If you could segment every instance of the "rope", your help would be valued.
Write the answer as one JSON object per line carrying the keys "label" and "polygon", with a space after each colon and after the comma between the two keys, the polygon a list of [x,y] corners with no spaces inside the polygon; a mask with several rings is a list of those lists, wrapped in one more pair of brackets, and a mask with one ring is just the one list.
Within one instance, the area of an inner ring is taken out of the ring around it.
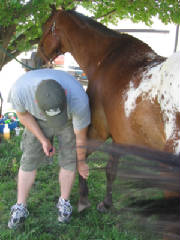
{"label": "rope", "polygon": [[13,59],[14,59],[19,63],[29,69],[32,70],[38,69],[39,68],[35,68],[28,66],[30,65],[25,64],[19,60],[10,53],[4,48],[0,45],[0,47],[1,51],[5,53],[7,55]]}

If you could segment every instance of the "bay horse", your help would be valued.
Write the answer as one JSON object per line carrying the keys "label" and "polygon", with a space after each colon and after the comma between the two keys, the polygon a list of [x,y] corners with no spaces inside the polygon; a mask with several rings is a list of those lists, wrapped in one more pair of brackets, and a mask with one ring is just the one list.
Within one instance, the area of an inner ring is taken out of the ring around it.
{"label": "bay horse", "polygon": [[[51,15],[43,26],[43,34],[38,47],[38,53],[45,62],[53,61],[58,55],[70,52],[86,75],[88,79],[88,85],[87,92],[90,101],[91,115],[91,124],[88,131],[88,138],[103,141],[112,138],[113,143],[142,146],[153,149],[175,153],[180,153],[180,100],[179,96],[180,84],[180,69],[179,67],[180,57],[179,53],[175,53],[169,58],[162,57],[155,53],[147,44],[136,38],[130,35],[114,31],[95,21],[91,18],[72,10],[57,10],[53,7]],[[112,183],[115,179],[117,166],[117,158],[120,157],[113,153],[107,165],[106,176],[107,174],[107,191],[105,199],[98,206],[99,211],[104,211],[112,205]],[[80,177],[79,179],[80,189],[79,211],[89,206],[88,197],[88,187],[86,181]]]}

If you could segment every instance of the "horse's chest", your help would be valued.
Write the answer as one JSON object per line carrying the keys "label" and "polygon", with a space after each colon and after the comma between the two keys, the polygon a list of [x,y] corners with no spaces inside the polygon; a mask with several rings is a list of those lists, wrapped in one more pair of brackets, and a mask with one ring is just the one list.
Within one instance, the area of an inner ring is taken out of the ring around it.
{"label": "horse's chest", "polygon": [[126,116],[130,117],[131,113],[136,109],[137,98],[140,97],[144,100],[148,100],[152,102],[152,104],[159,103],[161,111],[164,125],[164,129],[166,137],[166,140],[172,139],[176,139],[174,143],[176,152],[180,152],[180,130],[177,125],[177,113],[180,112],[180,82],[179,53],[176,53],[166,61],[152,68],[149,68],[146,72],[142,73],[142,78],[140,84],[135,88],[135,79],[131,79],[128,89],[124,95],[125,103],[124,107]]}

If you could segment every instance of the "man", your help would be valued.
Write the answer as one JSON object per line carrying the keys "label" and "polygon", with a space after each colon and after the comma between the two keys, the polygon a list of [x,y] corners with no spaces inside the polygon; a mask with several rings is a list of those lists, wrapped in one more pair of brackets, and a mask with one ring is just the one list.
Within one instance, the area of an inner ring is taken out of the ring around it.
{"label": "man", "polygon": [[58,155],[59,163],[61,167],[59,173],[60,195],[59,200],[57,205],[58,209],[58,218],[59,222],[68,222],[72,213],[72,207],[69,198],[75,177],[76,167],[79,173],[83,178],[87,179],[89,172],[88,166],[85,161],[86,149],[77,146],[86,145],[86,138],[87,128],[90,123],[90,113],[88,97],[83,88],[77,80],[67,73],[59,70],[45,69],[40,69],[27,72],[17,80],[11,89],[9,95],[9,100],[16,112],[20,122],[26,127],[22,137],[21,146],[23,152],[19,168],[18,179],[17,202],[11,209],[11,216],[8,224],[9,228],[16,228],[22,220],[26,218],[29,213],[27,209],[27,200],[29,192],[35,180],[37,169],[42,163],[50,160],[55,153],[55,149],[53,145],[53,137],[57,135],[59,142],[60,149]]}

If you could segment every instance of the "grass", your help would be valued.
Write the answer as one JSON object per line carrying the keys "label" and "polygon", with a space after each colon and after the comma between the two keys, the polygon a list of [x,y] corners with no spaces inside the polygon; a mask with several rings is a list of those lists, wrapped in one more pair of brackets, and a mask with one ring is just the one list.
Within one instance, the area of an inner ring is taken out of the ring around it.
{"label": "grass", "polygon": [[[103,199],[106,189],[106,179],[104,170],[91,170],[88,181],[89,189],[89,198],[92,206],[81,213],[77,212],[78,192],[78,179],[77,177],[71,195],[71,202],[73,206],[73,214],[70,224],[59,224],[57,220],[57,212],[56,205],[59,196],[58,173],[58,166],[56,156],[52,165],[45,166],[40,169],[37,176],[36,181],[31,191],[28,201],[28,209],[30,213],[24,224],[18,230],[9,230],[7,226],[11,206],[16,202],[16,193],[17,175],[21,156],[20,145],[21,136],[16,136],[12,133],[11,139],[6,141],[2,140],[0,144],[0,240],[87,240],[159,240],[158,236],[154,236],[152,232],[145,231],[143,224],[138,224],[141,218],[127,209],[132,196],[139,195],[143,195],[132,191],[132,192],[121,194],[117,191],[113,191],[114,207],[109,212],[102,214],[96,210],[96,204]],[[105,165],[104,161],[108,157],[98,151],[91,156],[89,163],[90,169],[96,169]],[[118,186],[124,187],[124,182],[118,182]],[[152,194],[145,194],[143,197],[149,198]],[[91,161],[94,156],[100,161]]]}

